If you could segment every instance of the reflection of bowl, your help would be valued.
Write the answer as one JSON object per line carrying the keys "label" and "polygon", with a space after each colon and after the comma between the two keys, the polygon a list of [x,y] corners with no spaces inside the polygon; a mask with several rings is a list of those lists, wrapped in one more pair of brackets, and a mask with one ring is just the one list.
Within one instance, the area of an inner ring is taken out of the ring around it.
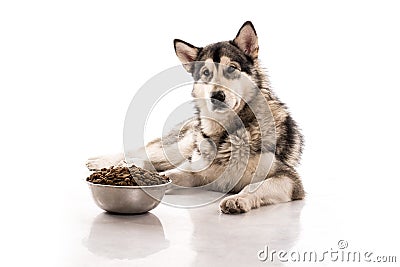
{"label": "reflection of bowl", "polygon": [[97,255],[113,259],[129,259],[142,258],[160,251],[169,246],[169,241],[165,239],[164,231],[160,220],[153,214],[149,213],[133,216],[116,215],[107,213],[102,213],[95,218],[92,224],[89,236],[83,243],[91,252]]}
{"label": "reflection of bowl", "polygon": [[158,185],[146,186],[117,186],[96,184],[89,182],[87,182],[92,192],[92,195],[96,204],[101,208],[109,212],[137,214],[146,212],[156,207],[164,196],[167,188],[171,183],[171,180],[167,183]]}

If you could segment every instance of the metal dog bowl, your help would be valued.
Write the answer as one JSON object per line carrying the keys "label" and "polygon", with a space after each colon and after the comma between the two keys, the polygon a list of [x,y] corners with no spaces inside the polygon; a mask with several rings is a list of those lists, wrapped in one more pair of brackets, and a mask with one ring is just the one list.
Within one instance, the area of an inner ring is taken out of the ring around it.
{"label": "metal dog bowl", "polygon": [[91,190],[94,201],[103,210],[115,213],[136,214],[144,213],[153,209],[158,205],[165,194],[166,190],[173,181],[164,184],[148,186],[119,186],[96,184],[86,181],[86,182]]}

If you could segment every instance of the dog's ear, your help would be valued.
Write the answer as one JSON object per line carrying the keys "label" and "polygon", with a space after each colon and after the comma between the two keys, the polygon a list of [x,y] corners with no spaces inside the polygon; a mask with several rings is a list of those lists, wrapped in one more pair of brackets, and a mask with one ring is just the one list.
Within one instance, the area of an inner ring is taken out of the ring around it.
{"label": "dog's ear", "polygon": [[191,63],[195,61],[200,50],[200,48],[194,46],[184,41],[175,38],[174,43],[174,48],[177,56],[182,63],[185,69],[189,72],[191,68]]}
{"label": "dog's ear", "polygon": [[253,25],[250,21],[246,21],[243,25],[238,32],[234,40],[233,41],[245,54],[255,59],[256,58],[258,57],[258,38],[255,29]]}

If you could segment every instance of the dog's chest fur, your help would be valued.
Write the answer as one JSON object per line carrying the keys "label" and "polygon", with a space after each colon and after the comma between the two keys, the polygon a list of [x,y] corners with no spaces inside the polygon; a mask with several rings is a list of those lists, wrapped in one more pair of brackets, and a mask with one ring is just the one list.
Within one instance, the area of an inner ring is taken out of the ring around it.
{"label": "dog's chest fur", "polygon": [[[212,164],[210,171],[214,175],[204,175],[202,178],[204,184],[210,184],[210,189],[225,192],[233,188],[233,192],[240,191],[245,185],[249,184],[252,179],[257,168],[259,169],[260,155],[264,149],[262,149],[261,132],[257,122],[250,120],[250,122],[230,132],[229,134],[218,126],[207,120],[202,120],[196,132],[196,147],[194,159],[199,157],[207,163],[203,165]],[[212,135],[209,136],[203,132],[212,128]],[[218,180],[214,179],[218,176]]]}

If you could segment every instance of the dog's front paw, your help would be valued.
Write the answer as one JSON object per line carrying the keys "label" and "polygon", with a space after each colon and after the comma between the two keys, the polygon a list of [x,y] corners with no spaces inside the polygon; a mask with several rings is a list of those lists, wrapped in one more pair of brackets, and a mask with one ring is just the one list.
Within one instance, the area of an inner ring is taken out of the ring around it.
{"label": "dog's front paw", "polygon": [[112,155],[114,156],[101,156],[89,158],[86,163],[87,168],[92,171],[100,170],[103,168],[108,168],[112,166],[123,166],[126,164],[122,156],[116,155]]}
{"label": "dog's front paw", "polygon": [[111,162],[104,158],[100,157],[89,158],[86,162],[86,165],[88,169],[92,171],[96,171],[101,169],[104,168],[108,168],[112,165]]}
{"label": "dog's front paw", "polygon": [[251,210],[251,203],[249,199],[248,199],[244,196],[237,195],[233,195],[227,197],[222,200],[220,204],[220,208],[223,213],[230,214],[234,214],[247,212]]}
{"label": "dog's front paw", "polygon": [[196,180],[187,173],[183,172],[178,169],[172,169],[160,173],[160,175],[163,175],[167,177],[172,180],[172,184],[179,187],[192,187],[196,186]]}
{"label": "dog's front paw", "polygon": [[127,158],[126,161],[126,163],[128,166],[135,165],[135,166],[146,170],[155,172],[156,170],[150,161],[137,158]]}

